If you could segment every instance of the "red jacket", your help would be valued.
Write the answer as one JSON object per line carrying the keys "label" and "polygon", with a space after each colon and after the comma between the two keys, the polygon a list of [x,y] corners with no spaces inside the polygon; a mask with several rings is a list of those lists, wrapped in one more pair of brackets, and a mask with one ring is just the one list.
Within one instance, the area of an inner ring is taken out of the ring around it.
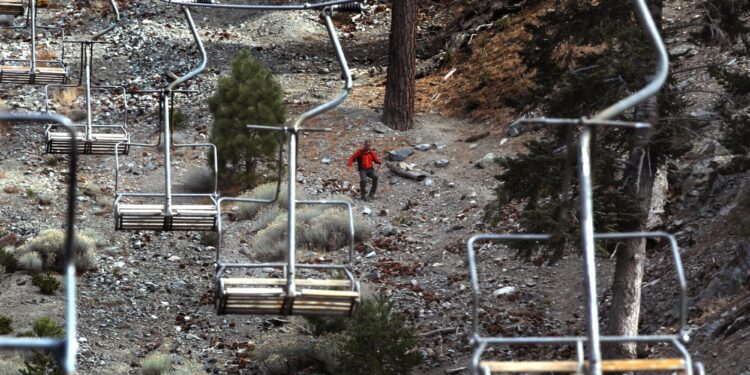
{"label": "red jacket", "polygon": [[358,168],[361,170],[367,170],[373,168],[373,162],[380,164],[382,163],[377,157],[374,151],[370,150],[366,152],[362,149],[358,149],[348,160],[347,164],[350,168],[352,165],[354,160],[357,159],[358,161]]}

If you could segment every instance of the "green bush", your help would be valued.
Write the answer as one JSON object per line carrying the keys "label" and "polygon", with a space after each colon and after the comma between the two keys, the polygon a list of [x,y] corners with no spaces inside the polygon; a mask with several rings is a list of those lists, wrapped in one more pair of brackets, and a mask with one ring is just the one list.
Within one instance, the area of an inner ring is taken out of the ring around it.
{"label": "green bush", "polygon": [[7,246],[0,250],[0,264],[3,268],[5,273],[12,273],[19,269],[19,262],[16,256],[15,251],[15,247],[11,246]]}
{"label": "green bush", "polygon": [[32,276],[32,284],[40,288],[40,293],[47,295],[54,295],[60,287],[61,283],[55,277],[48,273],[44,274],[39,273]]}
{"label": "green bush", "polygon": [[[24,264],[23,258],[25,254],[32,253],[37,253],[42,263],[42,269],[47,270],[52,270],[60,272],[64,272],[65,248],[65,234],[62,230],[56,229],[49,229],[41,232],[34,238],[26,243],[20,250],[21,254],[19,261]],[[96,241],[92,238],[86,235],[78,234],[75,239],[74,244],[74,250],[76,257],[76,268],[78,272],[85,272],[96,268],[95,253]],[[25,266],[35,265],[35,262],[28,262]]]}
{"label": "green bush", "polygon": [[[50,353],[33,350],[29,358],[24,361],[24,368],[20,369],[20,374],[25,375],[62,375],[63,373],[55,361]],[[64,328],[59,323],[48,317],[42,317],[35,321],[32,329],[34,337],[45,337],[62,338],[65,334]]]}
{"label": "green bush", "polygon": [[141,375],[165,375],[174,369],[174,356],[162,353],[152,353],[141,361]]}
{"label": "green bush", "polygon": [[[251,57],[249,51],[242,51],[233,61],[230,75],[219,79],[217,94],[207,100],[209,108],[214,117],[214,125],[210,140],[218,149],[218,159],[219,171],[223,179],[236,183],[254,186],[257,180],[256,170],[258,166],[274,157],[278,147],[277,134],[273,132],[250,130],[245,126],[249,124],[279,126],[286,122],[286,111],[281,87],[274,78],[270,70]],[[211,163],[214,155],[210,154],[209,160]]]}
{"label": "green bush", "polygon": [[393,311],[393,305],[381,296],[372,301],[366,301],[362,304],[352,320],[350,326],[341,337],[336,355],[337,363],[336,374],[361,374],[398,375],[411,373],[412,368],[422,363],[422,358],[416,350],[417,342],[412,329],[406,327],[404,318],[398,313]]}
{"label": "green bush", "polygon": [[322,335],[339,333],[345,330],[348,326],[349,318],[333,317],[305,316],[305,320],[307,321],[310,332],[315,336],[322,336]]}
{"label": "green bush", "polygon": [[12,318],[2,315],[0,315],[0,336],[2,336],[9,335],[13,333],[12,322]]}

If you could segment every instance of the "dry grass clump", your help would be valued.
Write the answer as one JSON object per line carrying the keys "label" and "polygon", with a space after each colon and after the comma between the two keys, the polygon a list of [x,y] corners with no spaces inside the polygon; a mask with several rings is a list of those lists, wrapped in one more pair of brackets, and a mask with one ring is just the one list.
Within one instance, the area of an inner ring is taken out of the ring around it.
{"label": "dry grass clump", "polygon": [[[65,261],[65,234],[62,230],[56,229],[49,229],[41,232],[35,237],[22,246],[19,250],[19,263],[26,269],[30,271],[52,270],[60,272],[64,271]],[[82,273],[96,268],[96,240],[86,235],[78,234],[74,241],[74,250],[76,257],[76,268],[78,272]],[[41,262],[42,268],[39,270],[37,259]]]}
{"label": "dry grass clump", "polygon": [[21,375],[20,371],[23,366],[23,361],[19,358],[14,359],[16,360],[10,359],[12,360],[6,360],[0,361],[0,375]]}
{"label": "dry grass clump", "polygon": [[[297,241],[298,246],[313,251],[323,251],[328,252],[337,250],[347,245],[349,233],[348,218],[346,210],[338,208],[321,209],[321,206],[313,206],[298,210],[296,223]],[[287,214],[282,212],[277,215],[273,221],[257,233],[252,243],[252,252],[256,259],[266,261],[284,259],[286,254],[287,228]],[[363,241],[370,237],[373,229],[369,223],[355,217],[355,241]]]}
{"label": "dry grass clump", "polygon": [[254,358],[262,374],[269,375],[273,375],[294,374],[306,369],[315,368],[318,372],[329,373],[333,373],[335,366],[335,357],[336,337],[331,335],[322,337],[318,339],[286,340],[280,340],[276,342],[265,345],[258,349],[254,356]]}
{"label": "dry grass clump", "polygon": [[141,375],[163,375],[174,369],[174,356],[162,353],[154,353],[149,355],[141,361]]}
{"label": "dry grass clump", "polygon": [[[273,199],[276,195],[277,183],[273,182],[260,185],[250,192],[241,195],[242,198],[248,198],[268,200]],[[270,206],[269,204],[247,203],[242,203],[237,205],[235,216],[237,220],[249,220],[254,219],[259,212],[266,206]],[[278,198],[273,205],[285,210],[288,206],[288,196],[286,192],[288,188],[286,184],[282,184],[280,190]],[[300,200],[307,199],[307,196],[303,192],[297,191],[297,199]]]}

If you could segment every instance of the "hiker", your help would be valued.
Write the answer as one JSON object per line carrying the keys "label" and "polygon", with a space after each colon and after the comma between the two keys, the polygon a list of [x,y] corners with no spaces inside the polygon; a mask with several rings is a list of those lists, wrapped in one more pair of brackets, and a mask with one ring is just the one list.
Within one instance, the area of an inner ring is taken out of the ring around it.
{"label": "hiker", "polygon": [[374,168],[373,162],[380,165],[381,161],[377,157],[373,150],[371,149],[369,141],[365,141],[363,148],[359,149],[348,159],[347,166],[351,169],[354,160],[356,159],[358,166],[358,170],[360,178],[360,183],[361,199],[366,202],[366,178],[370,178],[372,181],[372,186],[369,194],[369,198],[374,198],[377,189],[378,177]]}

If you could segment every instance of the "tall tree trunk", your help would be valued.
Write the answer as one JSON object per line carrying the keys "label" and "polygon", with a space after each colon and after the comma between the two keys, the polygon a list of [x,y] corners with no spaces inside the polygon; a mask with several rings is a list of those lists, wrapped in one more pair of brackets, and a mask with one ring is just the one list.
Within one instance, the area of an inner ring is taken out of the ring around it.
{"label": "tall tree trunk", "polygon": [[[608,322],[607,333],[611,335],[638,336],[641,300],[641,287],[644,271],[644,262],[646,255],[646,239],[629,240],[617,253],[613,286],[613,298]],[[625,174],[626,191],[636,204],[640,214],[640,220],[637,230],[646,231],[657,165],[650,157],[649,143],[653,132],[650,128],[636,131],[630,147],[628,167]],[[649,123],[655,125],[659,119],[659,108],[658,97],[654,96],[636,109],[636,113],[640,112]],[[609,357],[632,358],[636,356],[636,344],[630,343],[610,347],[607,352]],[[648,0],[649,10],[661,32],[663,0]]]}
{"label": "tall tree trunk", "polygon": [[415,78],[416,72],[416,50],[417,0],[393,0],[389,52],[389,63],[387,73],[387,81],[384,108],[384,123],[391,128],[398,130],[409,130],[413,124],[415,94],[416,90]]}

